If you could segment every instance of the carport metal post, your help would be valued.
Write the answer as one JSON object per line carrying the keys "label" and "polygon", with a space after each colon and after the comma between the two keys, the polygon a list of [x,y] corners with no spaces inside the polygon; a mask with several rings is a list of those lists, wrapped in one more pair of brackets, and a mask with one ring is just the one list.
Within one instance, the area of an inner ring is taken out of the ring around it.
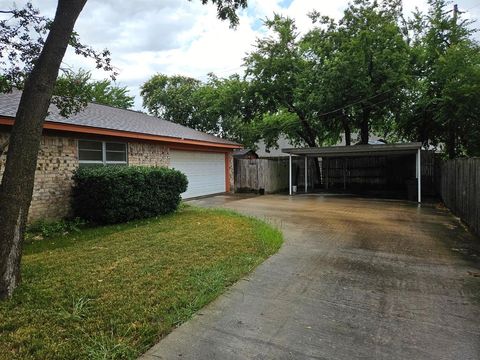
{"label": "carport metal post", "polygon": [[421,149],[420,147],[417,151],[416,162],[417,183],[417,187],[418,203],[421,203]]}
{"label": "carport metal post", "polygon": [[290,152],[289,157],[289,195],[292,195],[292,155]]}
{"label": "carport metal post", "polygon": [[305,186],[305,193],[307,193],[308,187],[308,158],[309,157],[305,156],[305,180],[304,178]]}

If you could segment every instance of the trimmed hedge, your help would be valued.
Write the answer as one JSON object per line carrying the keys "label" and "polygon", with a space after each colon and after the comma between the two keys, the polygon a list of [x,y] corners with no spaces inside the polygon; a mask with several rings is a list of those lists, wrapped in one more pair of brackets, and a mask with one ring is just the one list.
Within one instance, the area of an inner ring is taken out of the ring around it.
{"label": "trimmed hedge", "polygon": [[119,166],[80,167],[73,176],[74,183],[72,201],[73,215],[98,224],[108,224],[125,222],[136,219],[146,218],[169,213],[176,210],[181,200],[180,194],[186,190],[188,182],[184,174],[176,170],[160,167]]}

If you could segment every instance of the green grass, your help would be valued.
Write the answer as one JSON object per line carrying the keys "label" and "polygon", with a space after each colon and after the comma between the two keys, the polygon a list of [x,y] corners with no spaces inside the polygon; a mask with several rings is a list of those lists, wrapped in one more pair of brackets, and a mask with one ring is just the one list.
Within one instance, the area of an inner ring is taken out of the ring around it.
{"label": "green grass", "polygon": [[168,216],[119,225],[86,229],[78,233],[44,239],[26,245],[22,262],[22,283],[11,300],[0,302],[0,359],[131,359],[137,357],[178,325],[186,321],[199,309],[222,293],[225,289],[279,249],[283,238],[279,231],[260,221],[227,211],[184,207],[176,213]]}

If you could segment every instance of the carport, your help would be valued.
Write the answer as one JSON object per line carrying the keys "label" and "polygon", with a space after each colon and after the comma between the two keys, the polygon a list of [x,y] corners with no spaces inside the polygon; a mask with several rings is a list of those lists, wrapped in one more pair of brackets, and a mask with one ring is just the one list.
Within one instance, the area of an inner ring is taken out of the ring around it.
{"label": "carport", "polygon": [[288,148],[281,151],[289,155],[289,194],[293,195],[292,166],[292,156],[301,156],[305,158],[305,192],[308,192],[308,168],[307,163],[309,157],[323,158],[346,158],[361,157],[365,158],[382,156],[387,157],[392,157],[400,155],[415,155],[415,174],[417,182],[417,202],[421,202],[421,145],[420,141],[415,143],[384,144],[372,145],[338,146],[324,147]]}

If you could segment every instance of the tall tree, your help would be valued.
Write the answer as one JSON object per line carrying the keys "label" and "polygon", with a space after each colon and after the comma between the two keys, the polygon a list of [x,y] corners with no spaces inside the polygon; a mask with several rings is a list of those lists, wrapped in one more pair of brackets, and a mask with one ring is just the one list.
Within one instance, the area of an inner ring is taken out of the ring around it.
{"label": "tall tree", "polygon": [[[10,137],[6,163],[0,190],[0,299],[10,297],[20,280],[20,265],[26,221],[31,202],[37,158],[43,126],[54,89],[60,66],[68,45],[74,46],[76,53],[92,57],[97,61],[97,67],[111,69],[107,51],[98,54],[90,48],[81,44],[73,30],[75,23],[87,0],[58,0],[55,16],[51,22],[39,17],[30,3],[25,9],[2,10],[3,14],[12,14],[11,18],[0,21],[0,67],[2,74],[0,81],[3,90],[26,78],[25,84]],[[236,10],[247,5],[247,0],[201,0],[203,4],[212,3],[216,5],[218,17],[229,20],[232,26],[238,23]],[[31,34],[36,32],[39,36],[32,40]],[[19,64],[25,65],[25,69],[19,69]],[[45,41],[42,35],[48,34]]]}
{"label": "tall tree", "polygon": [[167,120],[200,130],[206,130],[205,124],[198,124],[195,115],[195,107],[193,99],[193,95],[197,89],[201,86],[201,82],[193,78],[179,75],[170,76],[163,74],[156,74],[141,86],[141,95],[143,98],[143,104],[149,113]]}
{"label": "tall tree", "polygon": [[315,12],[310,17],[321,25],[307,34],[304,39],[314,67],[320,72],[323,95],[326,104],[331,110],[326,112],[325,116],[337,118],[346,135],[353,127],[359,130],[362,143],[367,145],[371,128],[378,130],[397,112],[407,80],[408,48],[404,33],[401,28],[402,20],[401,0],[387,0],[380,2],[368,0],[356,0],[345,11],[339,22]]}
{"label": "tall tree", "polygon": [[472,22],[464,18],[458,8],[442,0],[429,0],[429,11],[425,14],[417,11],[409,22],[411,37],[410,59],[411,79],[408,89],[409,100],[405,105],[399,124],[399,133],[408,139],[422,142],[425,146],[444,147],[447,156],[451,158],[461,155],[480,155],[480,119],[478,115],[480,106],[480,46],[472,36],[475,31],[471,26]]}
{"label": "tall tree", "polygon": [[297,32],[293,20],[277,16],[265,23],[273,35],[257,40],[256,49],[246,57],[246,73],[264,110],[260,128],[268,144],[273,144],[280,133],[284,133],[292,142],[313,146],[336,143],[341,132],[345,134],[346,143],[350,145],[352,132],[360,132],[362,143],[368,143],[370,130],[383,128],[396,114],[407,78],[408,51],[404,35],[400,27],[402,10],[399,1],[394,0],[381,2],[366,0],[357,0],[346,9],[342,18],[338,21],[322,16],[317,11],[311,14],[312,22],[321,24],[301,38]]}
{"label": "tall tree", "polygon": [[323,142],[325,135],[325,129],[310,105],[309,96],[305,90],[305,84],[310,84],[312,69],[302,56],[299,43],[299,35],[292,19],[275,15],[273,19],[264,22],[273,35],[258,39],[254,51],[245,57],[246,76],[250,83],[255,96],[254,101],[257,106],[257,117],[258,126],[263,129],[265,141],[269,145],[273,145],[281,133],[285,134],[291,141],[304,144],[313,147]]}
{"label": "tall tree", "polygon": [[250,100],[250,90],[249,83],[237,75],[233,75],[227,78],[219,78],[213,74],[209,74],[207,81],[203,82],[189,77],[177,75],[170,76],[163,74],[156,74],[142,86],[141,93],[144,105],[151,114],[161,117],[169,121],[177,123],[205,132],[240,142],[245,145],[252,147],[256,139],[254,129],[250,125],[249,121],[252,117],[254,107]]}
{"label": "tall tree", "polygon": [[217,128],[214,132],[221,137],[236,141],[248,147],[254,147],[255,142],[258,141],[257,132],[253,125],[252,120],[256,111],[256,107],[253,101],[252,90],[249,83],[236,74],[232,75],[227,78],[219,78],[212,74],[210,74],[207,82],[196,92],[195,97],[199,110],[197,116],[208,119],[212,125],[216,124]]}
{"label": "tall tree", "polygon": [[98,80],[92,80],[91,73],[81,69],[77,72],[68,72],[59,77],[56,82],[54,91],[54,95],[59,96],[67,101],[72,97],[78,99],[79,106],[84,106],[89,102],[94,102],[100,104],[107,105],[119,108],[127,109],[132,107],[134,102],[134,97],[129,95],[126,87],[119,86],[110,79]]}
{"label": "tall tree", "polygon": [[91,82],[91,88],[92,100],[90,101],[100,104],[107,105],[119,108],[128,109],[133,106],[135,97],[128,95],[129,91],[126,86],[121,86],[112,82],[111,80],[107,79],[99,80]]}
{"label": "tall tree", "polygon": [[[314,88],[318,83],[313,83],[315,69],[307,60],[302,52],[300,36],[292,19],[276,15],[272,19],[266,20],[265,24],[272,34],[257,40],[254,51],[245,57],[246,77],[250,82],[251,90],[254,95],[253,101],[256,106],[256,111],[254,115],[255,125],[264,140],[267,147],[275,146],[281,134],[285,135],[293,144],[314,147],[324,144],[332,138],[331,129],[323,118],[317,116],[322,104],[318,102],[318,90]],[[317,159],[315,163],[317,179],[320,179],[320,167]]]}

